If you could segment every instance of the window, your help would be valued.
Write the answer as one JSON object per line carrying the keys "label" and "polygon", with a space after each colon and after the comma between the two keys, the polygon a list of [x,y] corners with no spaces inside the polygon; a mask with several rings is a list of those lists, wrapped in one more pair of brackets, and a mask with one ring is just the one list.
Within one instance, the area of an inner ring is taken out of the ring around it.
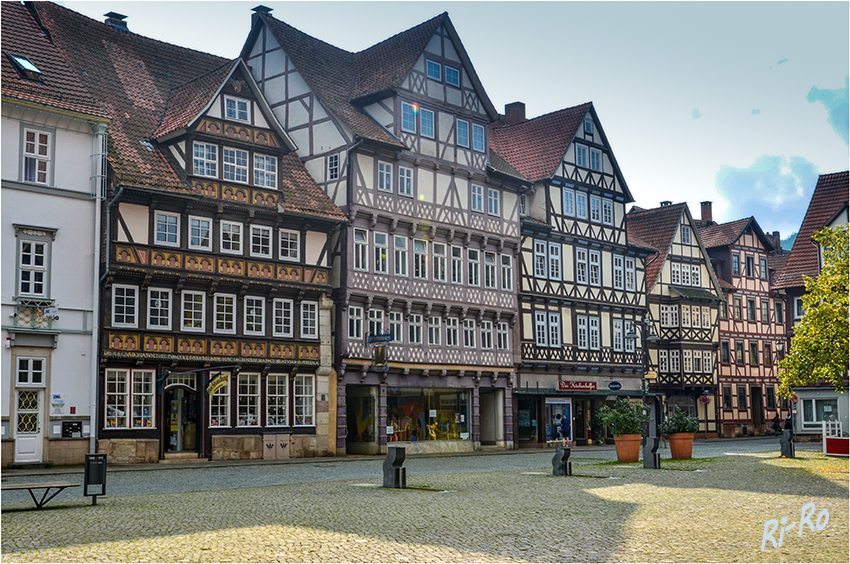
{"label": "window", "polygon": [[467,252],[467,281],[469,286],[480,286],[480,274],[479,270],[480,266],[480,255],[478,250],[468,249]]}
{"label": "window", "polygon": [[348,333],[349,339],[363,339],[363,307],[349,306],[348,313],[349,324]]}
{"label": "window", "polygon": [[488,215],[499,216],[500,214],[500,192],[495,189],[488,189]]}
{"label": "window", "polygon": [[579,349],[586,350],[588,347],[588,320],[587,316],[576,316],[576,325],[577,329],[576,334],[576,344]]}
{"label": "window", "polygon": [[636,291],[636,281],[635,258],[626,258],[625,260],[626,282],[625,286],[627,291]]}
{"label": "window", "polygon": [[587,270],[588,264],[587,249],[576,248],[576,283],[581,284],[588,284]]}
{"label": "window", "polygon": [[398,276],[408,276],[408,256],[407,237],[394,236],[394,273]]}
{"label": "window", "polygon": [[17,357],[17,374],[16,381],[18,386],[25,386],[42,387],[46,384],[44,376],[45,364],[45,358]]}
{"label": "window", "polygon": [[293,301],[288,299],[278,299],[273,300],[273,335],[277,337],[293,337]]}
{"label": "window", "polygon": [[27,296],[46,296],[47,264],[47,243],[27,240],[21,240],[20,247],[20,269],[19,294]]}
{"label": "window", "polygon": [[732,398],[732,390],[731,386],[725,385],[723,387],[723,409],[731,411],[733,409]]}
{"label": "window", "polygon": [[769,323],[769,300],[762,298],[760,303],[761,309],[761,321],[764,323]]}
{"label": "window", "polygon": [[688,264],[681,265],[681,269],[682,285],[686,286],[690,285],[690,281],[691,275],[690,277],[691,270]]}
{"label": "window", "polygon": [[729,341],[721,341],[721,362],[724,364],[730,364],[730,358],[729,354],[730,352],[729,345]]}
{"label": "window", "polygon": [[691,284],[694,286],[701,286],[701,270],[700,265],[691,265]]}
{"label": "window", "polygon": [[229,404],[230,396],[230,388],[229,383],[210,395],[210,427],[230,427],[230,408]]}
{"label": "window", "polygon": [[764,362],[765,366],[770,367],[773,365],[773,358],[771,346],[770,342],[765,342],[763,346],[764,356]]}
{"label": "window", "polygon": [[600,317],[590,316],[588,318],[589,349],[594,350],[600,350]]}
{"label": "window", "polygon": [[223,179],[230,181],[242,183],[247,183],[248,159],[248,153],[249,152],[225,147],[222,149],[223,163]]}
{"label": "window", "polygon": [[747,303],[748,321],[756,322],[756,300],[753,298],[748,298]]}
{"label": "window", "polygon": [[783,302],[779,300],[774,300],[775,314],[775,322],[778,324],[783,324],[784,322]]}
{"label": "window", "polygon": [[728,308],[731,301],[731,293],[725,302],[720,304],[718,312],[720,319],[727,319],[728,315]]}
{"label": "window", "polygon": [[237,391],[237,426],[260,426],[259,408],[260,404],[259,383],[259,374],[253,374],[241,373],[238,376]]}
{"label": "window", "polygon": [[389,312],[388,316],[389,322],[389,333],[393,342],[402,343],[402,314],[399,312]]}
{"label": "window", "polygon": [[801,297],[794,297],[794,304],[795,305],[794,312],[794,319],[797,320],[802,318],[805,312],[803,301]]}
{"label": "window", "polygon": [[576,192],[575,196],[576,200],[576,217],[583,219],[587,219],[587,194],[580,192]]}
{"label": "window", "polygon": [[710,308],[706,306],[701,307],[702,319],[702,328],[707,329],[711,328],[711,321]]}
{"label": "window", "polygon": [[226,96],[224,97],[225,103],[225,113],[226,119],[248,122],[249,120],[248,105],[248,100],[239,99]]}
{"label": "window", "polygon": [[601,255],[599,251],[589,251],[589,284],[592,286],[601,286]]}
{"label": "window", "polygon": [[401,130],[407,132],[412,133],[416,133],[416,105],[405,102],[402,102],[401,106],[402,108]]}
{"label": "window", "polygon": [[810,428],[813,430],[818,430],[822,429],[821,422],[830,419],[830,417],[839,417],[838,399],[802,399],[802,420],[804,428]]}
{"label": "window", "polygon": [[205,325],[205,309],[206,301],[204,292],[186,291],[182,291],[182,320],[181,329],[185,331],[204,331]]}
{"label": "window", "polygon": [[250,256],[271,258],[271,227],[251,225],[250,227],[251,241]]}
{"label": "window", "polygon": [[607,225],[613,225],[613,202],[607,199],[602,201],[602,212],[603,223]]}
{"label": "window", "polygon": [[759,366],[759,349],[757,341],[749,341],[749,364],[753,366]]}
{"label": "window", "polygon": [[378,162],[378,190],[392,192],[392,165],[388,163]]}
{"label": "window", "polygon": [[459,346],[458,333],[458,318],[446,318],[446,345],[448,346],[455,347]]}
{"label": "window", "polygon": [[496,327],[497,349],[504,351],[509,350],[509,331],[507,322],[499,322]]}
{"label": "window", "polygon": [[318,302],[310,301],[301,301],[301,338],[318,338]]}
{"label": "window", "polygon": [[590,196],[590,220],[594,222],[601,222],[601,199],[597,196]]}
{"label": "window", "polygon": [[414,278],[424,279],[428,279],[428,266],[427,261],[428,257],[427,248],[427,242],[423,240],[414,239],[413,252],[413,274]]}
{"label": "window", "polygon": [[214,333],[235,334],[235,310],[236,296],[232,294],[214,294]]}
{"label": "window", "polygon": [[668,351],[664,350],[659,350],[658,353],[659,368],[659,372],[665,373],[669,372],[669,368]]}
{"label": "window", "polygon": [[112,327],[137,327],[138,295],[138,288],[134,286],[117,285],[113,285],[112,300]]}
{"label": "window", "polygon": [[171,326],[171,290],[158,288],[148,288],[148,312],[147,329],[159,329],[170,330]]}
{"label": "window", "polygon": [[[273,189],[277,189],[276,176],[276,167],[277,161],[276,157],[264,155],[254,154],[254,185]],[[337,160],[338,163],[338,155]]]}
{"label": "window", "polygon": [[776,408],[776,403],[775,388],[772,386],[766,386],[766,407],[768,411],[774,411]]}
{"label": "window", "polygon": [[768,275],[769,271],[768,268],[768,263],[767,258],[760,257],[759,261],[760,263],[759,274],[761,280],[768,280]]}
{"label": "window", "polygon": [[293,396],[294,404],[294,408],[295,426],[314,426],[315,401],[314,388],[314,375],[296,374],[294,381],[294,392]]}
{"label": "window", "polygon": [[374,273],[388,273],[388,236],[384,233],[376,233],[373,234],[374,239],[375,251],[374,255],[375,261]]}
{"label": "window", "polygon": [[426,69],[427,77],[436,80],[442,80],[441,65],[433,61],[427,60],[426,63]]}
{"label": "window", "polygon": [[672,321],[671,309],[675,308],[677,306],[660,305],[660,323],[661,327],[675,327]]}
{"label": "window", "polygon": [[749,279],[755,277],[754,261],[754,257],[748,255],[746,258],[746,275]]}
{"label": "window", "polygon": [[678,263],[671,263],[671,283],[677,285],[681,283],[681,265]]}
{"label": "window", "polygon": [[23,164],[23,180],[26,182],[32,182],[42,184],[48,184],[49,180],[50,148],[51,134],[43,132],[25,129],[24,137]]}
{"label": "window", "polygon": [[528,211],[527,195],[522,193],[519,197],[519,214],[522,218],[527,215]]}
{"label": "window", "polygon": [[476,348],[476,338],[475,321],[472,319],[463,319],[463,344],[464,348]]}
{"label": "window", "polygon": [[682,244],[690,245],[692,241],[691,234],[691,228],[687,225],[681,225],[681,234]]}
{"label": "window", "polygon": [[744,365],[744,351],[743,342],[739,340],[735,342],[736,360],[736,365]]}
{"label": "window", "polygon": [[513,271],[512,256],[503,254],[501,257],[501,289],[504,291],[513,291]]}
{"label": "window", "polygon": [[300,233],[292,230],[281,229],[279,231],[279,256],[281,260],[292,261],[299,261]]}
{"label": "window", "polygon": [[697,306],[692,306],[692,322],[691,324],[693,328],[700,328],[700,308]]}
{"label": "window", "polygon": [[742,320],[742,304],[741,299],[737,297],[733,299],[733,312],[735,320]]}
{"label": "window", "polygon": [[565,216],[574,217],[575,215],[575,191],[568,188],[563,188],[563,213]]}
{"label": "window", "polygon": [[447,266],[446,245],[443,243],[432,243],[433,255],[433,280],[445,283],[447,274]]}
{"label": "window", "polygon": [[747,411],[747,390],[746,386],[738,385],[737,387],[737,391],[738,411]]}
{"label": "window", "polygon": [[623,319],[614,319],[612,322],[613,342],[612,346],[614,351],[619,352],[623,351]]}
{"label": "window", "polygon": [[584,122],[584,132],[588,134],[593,134],[593,123],[591,119],[586,119]]}
{"label": "window", "polygon": [[21,78],[40,82],[41,80],[42,71],[28,58],[24,56],[17,55],[7,52],[7,55]]}
{"label": "window", "polygon": [[688,350],[684,350],[686,351],[682,351],[682,361],[684,371],[687,375],[693,372],[692,351]]}
{"label": "window", "polygon": [[491,252],[484,252],[484,287],[490,289],[497,289],[497,275],[496,254]]}
{"label": "window", "polygon": [[[110,428],[154,428],[154,370],[116,370],[108,369],[106,373],[106,404],[105,427]],[[127,413],[133,414],[128,421]]]}
{"label": "window", "polygon": [[413,173],[412,169],[404,167],[399,167],[399,182],[398,191],[400,195],[412,197]]}
{"label": "window", "polygon": [[560,312],[549,312],[548,317],[549,346],[555,348],[561,347],[561,316]]}
{"label": "window", "polygon": [[426,109],[421,109],[420,114],[420,131],[422,136],[430,138],[435,138],[435,133],[434,126],[435,122],[434,117],[434,112]]}
{"label": "window", "polygon": [[690,309],[691,309],[689,305],[681,305],[681,321],[682,327],[691,327],[691,315]]}
{"label": "window", "polygon": [[617,255],[612,255],[613,269],[613,285],[614,289],[618,289],[622,290],[624,287],[624,280],[623,276],[624,272],[623,261],[623,256]]}
{"label": "window", "polygon": [[483,187],[475,185],[471,185],[470,192],[470,208],[472,211],[481,212],[483,213],[484,209],[483,191]]}
{"label": "window", "polygon": [[204,250],[211,250],[211,219],[189,216],[189,248]]}
{"label": "window", "polygon": [[179,246],[179,214],[157,211],[155,214],[155,238],[156,244],[172,246]]}
{"label": "window", "polygon": [[591,148],[590,153],[590,169],[597,171],[602,171],[602,156],[600,151]]}
{"label": "window", "polygon": [[535,277],[540,278],[547,278],[548,259],[547,250],[547,243],[544,241],[534,240],[534,267]]}
{"label": "window", "polygon": [[421,314],[410,314],[408,322],[409,336],[409,343],[419,345],[423,344],[423,318]]}
{"label": "window", "polygon": [[453,86],[460,87],[460,74],[458,70],[449,66],[445,66],[445,79],[446,83]]}
{"label": "window", "polygon": [[713,368],[712,351],[703,351],[703,371],[706,373],[713,373]]}
{"label": "window", "polygon": [[670,363],[670,372],[676,374],[680,373],[680,364],[679,360],[680,356],[680,351],[675,350],[673,351],[669,351]]}
{"label": "window", "polygon": [[575,145],[576,161],[576,165],[582,167],[586,168],[588,166],[587,161],[587,147],[577,144]]}
{"label": "window", "polygon": [[535,311],[535,341],[537,346],[542,347],[548,346],[547,319],[547,313],[544,311]]}
{"label": "window", "polygon": [[354,229],[354,270],[364,271],[368,270],[368,231],[361,229]]}
{"label": "window", "polygon": [[469,147],[469,124],[466,120],[457,119],[457,145],[464,147]]}
{"label": "window", "polygon": [[733,276],[740,276],[740,256],[737,254],[732,254],[732,266]]}
{"label": "window", "polygon": [[266,426],[286,426],[289,424],[288,417],[288,375],[284,374],[269,374],[267,377],[267,388],[266,393],[267,403]]}
{"label": "window", "polygon": [[463,284],[463,271],[462,248],[457,246],[451,246],[451,282],[454,284]]}
{"label": "window", "polygon": [[218,146],[211,144],[194,142],[193,145],[193,175],[215,178],[218,176],[217,169],[217,158]]}
{"label": "window", "polygon": [[265,300],[260,297],[245,297],[244,302],[244,333],[247,335],[264,335],[265,331],[264,321],[265,305]]}
{"label": "window", "polygon": [[369,336],[383,335],[383,327],[384,311],[379,309],[369,309],[369,323],[368,332]]}
{"label": "window", "polygon": [[220,242],[221,252],[231,254],[242,254],[242,249],[241,245],[242,239],[242,225],[238,223],[227,221],[220,221]]}
{"label": "window", "polygon": [[428,319],[428,344],[431,346],[439,346],[441,343],[441,317],[433,316]]}
{"label": "window", "polygon": [[484,127],[480,125],[476,124],[472,124],[473,138],[473,150],[480,152],[484,152],[485,148],[485,142]]}
{"label": "window", "polygon": [[550,242],[548,246],[549,253],[548,260],[548,275],[551,280],[562,280],[561,263],[561,243],[554,243]]}
{"label": "window", "polygon": [[328,181],[337,180],[339,177],[339,154],[328,155],[327,178]]}

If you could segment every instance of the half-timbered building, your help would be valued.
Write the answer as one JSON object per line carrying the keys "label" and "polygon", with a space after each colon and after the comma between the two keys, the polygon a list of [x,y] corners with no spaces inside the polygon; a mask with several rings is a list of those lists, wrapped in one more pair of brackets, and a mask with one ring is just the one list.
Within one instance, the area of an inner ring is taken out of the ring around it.
{"label": "half-timbered building", "polygon": [[[351,53],[322,42],[270,16],[268,7],[256,7],[252,28],[242,52],[278,118],[297,144],[297,152],[313,177],[345,212],[350,223],[334,240],[335,330],[338,382],[337,448],[349,453],[384,452],[390,442],[404,443],[409,450],[471,450],[483,445],[511,447],[513,440],[510,418],[514,360],[512,331],[516,318],[516,255],[518,248],[518,179],[489,165],[489,125],[498,115],[483,88],[452,23],[445,13],[360,52]],[[386,346],[386,362],[374,357],[374,346]]]}
{"label": "half-timbered building", "polygon": [[716,436],[718,431],[716,411],[717,393],[717,354],[719,309],[723,299],[723,292],[712,268],[710,259],[686,204],[662,203],[661,207],[648,210],[633,207],[626,217],[629,238],[634,244],[654,248],[658,253],[647,260],[646,271],[649,312],[652,320],[651,332],[659,338],[647,346],[652,369],[648,376],[649,390],[665,394],[666,411],[672,412],[675,407],[700,418],[702,432]]}
{"label": "half-timbered building", "polygon": [[753,217],[716,225],[711,219],[710,202],[703,202],[700,236],[710,256],[713,268],[724,293],[725,304],[721,304],[719,314],[719,347],[718,381],[721,398],[717,405],[721,436],[729,437],[744,434],[763,434],[770,429],[771,422],[778,414],[783,422],[790,406],[776,396],[778,363],[787,349],[785,332],[784,303],[770,288],[769,256],[774,252],[773,243]]}
{"label": "half-timbered building", "polygon": [[68,55],[91,95],[114,109],[116,117],[110,128],[108,188],[104,209],[98,420],[99,449],[117,463],[189,458],[234,459],[324,455],[330,451],[328,402],[331,392],[329,233],[345,218],[309,175],[293,151],[295,146],[271,110],[243,60],[226,60],[129,33],[122,15],[111,13],[103,24],[51,3],[35,5],[42,23]]}
{"label": "half-timbered building", "polygon": [[[644,260],[650,251],[630,244],[626,236],[625,205],[633,200],[591,102],[526,120],[525,105],[519,102],[507,105],[504,118],[492,125],[490,140],[494,151],[534,185],[520,197],[521,243],[519,267],[520,363],[515,391],[515,432],[521,446],[537,445],[563,437],[583,445],[602,438],[602,428],[593,429],[594,412],[606,397],[618,395],[640,397],[642,375],[640,329],[646,310]],[[571,423],[567,427],[557,422],[564,417]]]}

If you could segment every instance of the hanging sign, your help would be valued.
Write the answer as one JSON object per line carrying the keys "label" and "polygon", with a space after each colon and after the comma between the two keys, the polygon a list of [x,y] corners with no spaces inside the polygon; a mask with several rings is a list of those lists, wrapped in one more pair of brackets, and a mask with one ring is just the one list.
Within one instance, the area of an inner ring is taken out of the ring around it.
{"label": "hanging sign", "polygon": [[597,386],[596,382],[584,381],[558,381],[558,387],[559,391],[597,391]]}
{"label": "hanging sign", "polygon": [[221,373],[211,381],[206,389],[207,394],[211,396],[216,392],[227,385],[229,381],[230,373]]}
{"label": "hanging sign", "polygon": [[622,388],[622,384],[618,381],[613,381],[608,384],[608,388],[613,391],[619,390]]}

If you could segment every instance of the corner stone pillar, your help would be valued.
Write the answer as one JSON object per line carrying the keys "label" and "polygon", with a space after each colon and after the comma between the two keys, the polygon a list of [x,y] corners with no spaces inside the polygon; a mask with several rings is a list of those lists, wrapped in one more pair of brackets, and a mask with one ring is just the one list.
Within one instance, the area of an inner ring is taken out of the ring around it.
{"label": "corner stone pillar", "polygon": [[337,425],[337,382],[336,373],[332,366],[333,360],[331,313],[334,304],[325,293],[321,295],[319,303],[320,366],[316,371],[316,393],[321,394],[327,390],[327,401],[317,402],[317,409],[319,405],[325,406],[324,414],[316,413],[317,423],[316,433],[318,441],[325,440],[329,454],[333,455],[337,453],[336,431]]}

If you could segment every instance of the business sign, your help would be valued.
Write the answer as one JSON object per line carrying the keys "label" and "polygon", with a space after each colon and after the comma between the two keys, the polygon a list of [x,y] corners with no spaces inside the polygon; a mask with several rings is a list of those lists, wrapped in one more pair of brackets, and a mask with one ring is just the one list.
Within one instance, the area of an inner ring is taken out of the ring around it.
{"label": "business sign", "polygon": [[383,335],[369,335],[368,340],[369,343],[384,343],[392,341],[393,335],[391,334],[387,334]]}
{"label": "business sign", "polygon": [[613,381],[608,384],[608,389],[614,391],[619,390],[622,388],[622,384],[618,381]]}
{"label": "business sign", "polygon": [[596,382],[580,381],[558,381],[558,387],[559,391],[597,391],[597,386]]}
{"label": "business sign", "polygon": [[206,389],[207,394],[211,396],[216,392],[227,385],[229,382],[230,373],[221,373],[211,381]]}

